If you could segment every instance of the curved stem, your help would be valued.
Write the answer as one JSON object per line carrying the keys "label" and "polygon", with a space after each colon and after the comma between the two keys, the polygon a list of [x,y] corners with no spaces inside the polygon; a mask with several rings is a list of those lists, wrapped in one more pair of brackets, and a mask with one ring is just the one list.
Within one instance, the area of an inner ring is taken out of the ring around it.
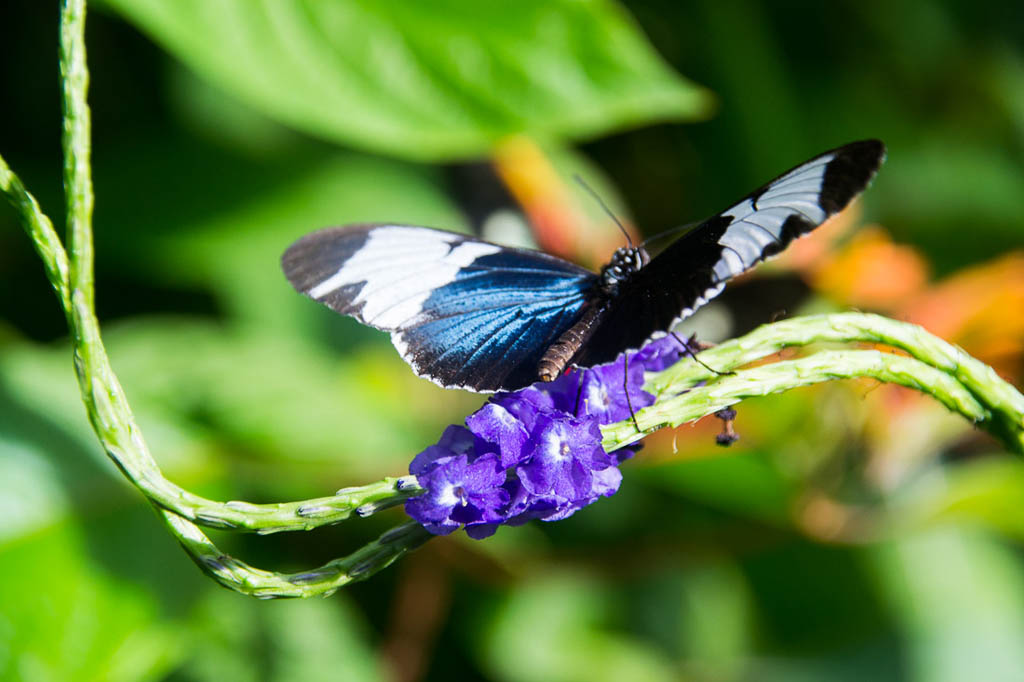
{"label": "curved stem", "polygon": [[[366,516],[385,508],[396,505],[422,492],[412,477],[388,478],[368,485],[340,490],[333,496],[293,502],[261,504],[234,501],[220,502],[192,494],[164,477],[141,435],[116,376],[111,368],[100,338],[98,323],[89,305],[92,290],[91,276],[84,281],[86,295],[77,295],[74,305],[71,300],[68,257],[51,222],[18,178],[0,157],[0,190],[16,210],[42,261],[52,285],[75,333],[76,364],[89,417],[104,448],[125,476],[154,503],[182,517],[207,526],[265,533],[293,530],[306,530],[338,523],[352,516]],[[83,238],[91,242],[91,229],[87,220],[78,223]],[[79,276],[87,271],[78,267]]]}
{"label": "curved stem", "polygon": [[667,426],[675,426],[713,413],[747,398],[766,395],[825,381],[863,377],[871,377],[883,382],[899,384],[930,394],[950,409],[983,426],[991,420],[991,413],[965,386],[945,372],[914,358],[876,351],[823,351],[804,358],[778,362],[744,370],[722,377],[710,384],[693,388],[690,382],[662,385],[662,395],[675,391],[686,391],[678,395],[664,399],[637,413],[636,418],[643,432],[638,434],[629,420],[602,427],[605,450],[612,450],[636,441],[651,431]]}
{"label": "curved stem", "polygon": [[159,510],[161,518],[199,568],[212,577],[223,586],[241,593],[264,599],[327,596],[349,583],[365,579],[383,569],[408,552],[417,548],[433,536],[416,522],[410,522],[394,527],[347,557],[336,559],[309,571],[291,574],[274,572],[256,568],[221,552],[197,526],[186,519],[166,510]]}
{"label": "curved stem", "polygon": [[60,239],[49,218],[41,209],[36,199],[24,186],[18,177],[9,167],[2,157],[0,157],[0,191],[15,210],[32,241],[35,249],[42,261],[48,278],[64,310],[70,310],[69,277],[69,268],[67,256]]}
{"label": "curved stem", "polygon": [[92,235],[93,191],[91,172],[91,116],[87,101],[89,78],[86,60],[85,39],[86,0],[66,0],[62,5],[60,27],[60,70],[62,83],[64,174],[68,244],[70,255],[70,283],[72,299],[79,298],[83,300],[79,310],[91,310],[93,303],[93,244]]}
{"label": "curved stem", "polygon": [[[880,344],[904,351],[921,362],[938,369],[957,380],[989,413],[979,424],[1005,443],[1010,450],[1024,454],[1024,395],[1003,379],[990,367],[969,355],[966,351],[931,334],[919,326],[867,313],[839,313],[795,318],[763,326],[742,337],[725,342],[699,354],[703,363],[720,371],[730,371],[793,346],[803,346],[815,343],[861,343]],[[646,388],[658,396],[682,390],[703,381],[718,381],[718,376],[692,359],[685,359],[672,367],[652,377]]]}
{"label": "curved stem", "polygon": [[389,477],[375,483],[340,490],[333,496],[292,502],[259,504],[240,501],[216,502],[184,492],[188,499],[179,506],[187,513],[178,515],[204,526],[268,534],[286,531],[311,530],[322,526],[337,524],[353,516],[364,517],[399,504],[424,492],[417,484],[413,476],[397,478]]}
{"label": "curved stem", "polygon": [[[93,198],[90,165],[90,115],[86,100],[88,81],[84,42],[85,0],[67,0],[61,14],[61,71],[63,75],[65,179],[70,260],[65,254],[50,225],[26,191],[20,201],[22,218],[36,242],[48,246],[43,256],[49,270],[62,278],[55,286],[64,302],[72,334],[76,372],[89,417],[105,450],[121,470],[153,503],[180,516],[208,526],[270,533],[287,530],[306,530],[343,521],[353,514],[362,516],[398,504],[421,491],[411,479],[389,478],[370,485],[342,490],[335,496],[297,502],[257,505],[241,502],[218,502],[194,495],[166,479],[149,450],[105,350],[94,306],[92,218]],[[23,189],[13,174],[7,170],[8,185]]]}

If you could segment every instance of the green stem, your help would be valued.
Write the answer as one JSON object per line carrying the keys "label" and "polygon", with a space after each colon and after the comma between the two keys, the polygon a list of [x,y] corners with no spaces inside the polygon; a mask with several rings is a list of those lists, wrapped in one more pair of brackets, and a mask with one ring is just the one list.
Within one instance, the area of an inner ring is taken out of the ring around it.
{"label": "green stem", "polygon": [[160,510],[161,517],[169,530],[179,541],[187,553],[200,568],[223,586],[241,593],[265,599],[328,596],[340,588],[352,582],[366,579],[389,565],[408,552],[417,548],[433,536],[416,522],[410,522],[394,527],[347,557],[333,560],[313,570],[290,574],[273,572],[255,568],[221,552],[196,525],[183,518],[165,510]]}
{"label": "green stem", "polygon": [[222,584],[244,593],[262,597],[306,596],[326,594],[351,581],[368,577],[430,537],[416,523],[400,526],[346,558],[335,560],[311,572],[289,575],[255,569],[220,552],[195,524],[267,533],[285,530],[305,530],[339,522],[353,515],[365,516],[421,493],[413,478],[389,479],[363,487],[342,489],[333,496],[300,502],[258,505],[242,502],[216,502],[192,494],[164,478],[143,439],[103,345],[94,306],[92,217],[93,203],[90,156],[90,114],[86,99],[88,84],[84,38],[85,0],[67,0],[62,8],[60,59],[64,100],[64,174],[70,259],[37,202],[4,163],[0,177],[1,187],[16,209],[33,240],[66,312],[72,334],[76,371],[90,420],[106,451],[126,476],[157,506],[160,516],[199,566]]}
{"label": "green stem", "polygon": [[[816,343],[862,343],[881,344],[901,350],[924,363],[940,370],[957,380],[988,412],[980,425],[1002,441],[1012,451],[1024,454],[1024,395],[1003,379],[990,367],[969,355],[964,350],[929,333],[921,327],[872,314],[858,313],[840,313],[795,318],[763,326],[742,337],[725,342],[699,354],[701,362],[719,372],[728,372],[788,348]],[[690,358],[652,377],[645,388],[658,396],[668,393],[677,393],[702,381],[715,381],[718,375]]]}
{"label": "green stem", "polygon": [[[354,514],[363,515],[398,504],[420,492],[413,480],[391,478],[365,487],[345,489],[335,496],[290,503],[256,505],[240,502],[216,502],[191,493],[165,479],[147,446],[105,350],[94,306],[92,216],[93,199],[90,166],[90,115],[86,100],[88,82],[84,41],[85,1],[67,0],[61,14],[61,71],[63,76],[65,179],[70,257],[68,284],[71,299],[66,308],[72,335],[76,371],[89,418],[105,450],[123,472],[154,504],[203,525],[268,533],[287,530],[305,530],[342,521]],[[48,264],[64,262],[64,254],[54,233],[38,227],[39,221],[25,223],[38,243],[40,234],[52,249],[43,258]],[[22,209],[22,220],[35,214]],[[38,208],[29,195],[27,206]]]}
{"label": "green stem", "polygon": [[72,315],[88,312],[93,308],[93,247],[92,232],[93,190],[91,174],[91,116],[87,101],[87,93],[89,81],[84,37],[86,8],[86,0],[65,0],[62,7],[60,30],[60,68],[62,88],[63,122],[64,180],[68,241],[70,256],[70,281],[72,300],[81,299],[80,304],[71,309]]}
{"label": "green stem", "polygon": [[69,277],[69,266],[66,252],[49,218],[42,211],[36,199],[24,186],[18,177],[10,169],[4,159],[0,156],[0,189],[16,212],[29,235],[37,252],[44,264],[47,276],[64,310],[70,310]]}
{"label": "green stem", "polygon": [[[337,524],[353,516],[364,517],[401,503],[424,492],[417,484],[413,476],[398,478],[386,478],[376,483],[339,490],[334,496],[284,503],[255,504],[241,501],[218,502],[204,499],[182,490],[187,499],[182,500],[180,516],[204,526],[269,534],[283,531],[310,530],[323,526]],[[149,498],[159,504],[159,500]],[[166,510],[170,507],[161,504]]]}
{"label": "green stem", "polygon": [[[744,370],[722,377],[711,383],[662,400],[636,414],[639,434],[629,419],[602,428],[605,450],[613,450],[641,439],[646,433],[664,427],[674,426],[703,417],[748,398],[782,392],[795,388],[831,380],[870,377],[886,383],[895,383],[930,394],[949,408],[975,423],[984,423],[990,414],[970,391],[949,375],[916,359],[889,353],[866,351],[823,351],[804,358],[774,363]],[[672,389],[664,385],[663,394]]]}

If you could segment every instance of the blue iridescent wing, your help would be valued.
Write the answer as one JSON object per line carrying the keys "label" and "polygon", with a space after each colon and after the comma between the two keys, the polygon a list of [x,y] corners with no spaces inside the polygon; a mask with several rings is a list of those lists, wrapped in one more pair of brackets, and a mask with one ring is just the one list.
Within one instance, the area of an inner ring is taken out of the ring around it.
{"label": "blue iridescent wing", "polygon": [[602,312],[601,320],[588,341],[573,358],[573,363],[585,367],[613,360],[620,352],[638,348],[653,336],[665,332],[721,292],[728,280],[783,250],[795,239],[813,230],[844,207],[865,189],[885,158],[885,147],[879,140],[866,140],[845,145],[819,155],[799,165],[746,196],[730,208],[705,221],[674,242],[629,279]]}
{"label": "blue iridescent wing", "polygon": [[282,268],[295,289],[337,311],[390,334],[396,348],[417,374],[445,387],[484,392],[517,389],[537,381],[537,365],[545,350],[578,319],[596,280],[596,274],[560,259],[539,252],[503,247],[454,233],[422,227],[373,224],[324,229],[299,239],[282,256]]}

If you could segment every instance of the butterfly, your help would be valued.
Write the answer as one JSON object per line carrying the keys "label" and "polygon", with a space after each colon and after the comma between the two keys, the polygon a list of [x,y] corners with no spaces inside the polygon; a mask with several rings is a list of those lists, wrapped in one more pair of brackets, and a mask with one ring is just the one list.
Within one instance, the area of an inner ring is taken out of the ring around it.
{"label": "butterfly", "polygon": [[839,211],[864,190],[885,158],[885,146],[878,140],[864,140],[839,147],[806,161],[742,198],[737,203],[685,233],[652,259],[643,245],[619,248],[599,274],[543,252],[505,247],[458,233],[417,226],[380,223],[326,228],[300,238],[281,256],[285,277],[301,293],[367,325],[389,332],[394,346],[418,375],[445,387],[485,392],[518,390],[539,380],[551,381],[569,366],[588,367],[608,362],[666,332],[722,291],[727,281],[780,251]]}

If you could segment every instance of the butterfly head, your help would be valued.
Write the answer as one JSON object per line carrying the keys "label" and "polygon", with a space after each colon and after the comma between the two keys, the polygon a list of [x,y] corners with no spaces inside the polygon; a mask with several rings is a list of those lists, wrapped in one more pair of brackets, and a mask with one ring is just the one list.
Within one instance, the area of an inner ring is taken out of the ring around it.
{"label": "butterfly head", "polygon": [[650,259],[646,251],[641,247],[630,246],[617,249],[614,253],[609,263],[601,269],[601,287],[608,295],[614,295],[617,291],[619,285],[627,280],[647,264]]}

